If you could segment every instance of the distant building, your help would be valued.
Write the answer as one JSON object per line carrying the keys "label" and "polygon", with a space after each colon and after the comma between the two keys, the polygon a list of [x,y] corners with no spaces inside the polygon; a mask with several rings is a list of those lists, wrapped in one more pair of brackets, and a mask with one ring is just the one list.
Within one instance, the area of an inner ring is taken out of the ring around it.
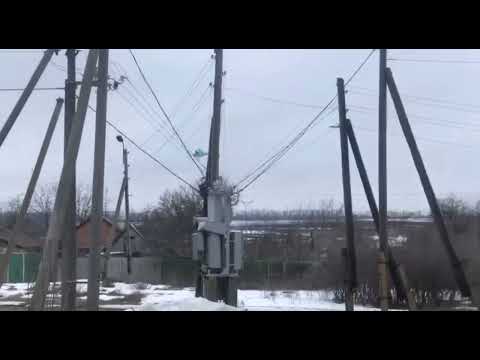
{"label": "distant building", "polygon": [[[112,244],[110,244],[111,239],[110,237],[110,233],[113,226],[112,222],[107,218],[103,216],[102,227],[102,233],[101,252],[105,251],[108,246],[112,245],[110,250],[112,254],[124,254],[126,250],[125,247],[125,241],[121,241],[126,238],[126,231],[125,222],[119,222],[115,231]],[[91,241],[91,222],[89,218],[87,220],[77,225],[76,231],[78,248],[78,256],[83,256],[88,254],[89,252]],[[132,255],[141,255],[148,251],[144,238],[135,225],[130,223],[130,236],[132,247]]]}

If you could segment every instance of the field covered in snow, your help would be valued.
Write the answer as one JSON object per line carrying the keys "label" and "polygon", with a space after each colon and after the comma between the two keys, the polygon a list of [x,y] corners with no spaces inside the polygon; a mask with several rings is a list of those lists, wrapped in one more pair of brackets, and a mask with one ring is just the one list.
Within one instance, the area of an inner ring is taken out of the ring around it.
{"label": "field covered in snow", "polygon": [[[224,304],[211,302],[201,298],[195,298],[193,288],[174,288],[164,285],[114,283],[111,287],[100,287],[100,306],[102,310],[155,311],[344,311],[345,305],[333,303],[331,294],[323,291],[274,291],[252,290],[238,290],[238,308],[231,307]],[[3,284],[0,290],[0,308],[9,309],[16,307],[24,310],[31,295],[31,287],[27,284]],[[77,285],[79,309],[86,300],[87,285],[83,283]],[[58,308],[59,300],[59,290],[58,285],[54,288],[52,299],[53,308]],[[355,310],[364,311],[375,311],[379,309],[357,306]]]}

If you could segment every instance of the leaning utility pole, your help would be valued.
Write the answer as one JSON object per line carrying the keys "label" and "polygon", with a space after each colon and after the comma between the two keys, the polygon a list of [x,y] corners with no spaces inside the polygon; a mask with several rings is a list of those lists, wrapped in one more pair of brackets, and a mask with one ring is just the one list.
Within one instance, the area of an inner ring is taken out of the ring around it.
{"label": "leaning utility pole", "polygon": [[24,197],[23,199],[21,208],[16,217],[15,225],[11,236],[9,240],[6,253],[1,257],[0,264],[0,287],[6,274],[6,273],[11,255],[15,246],[17,236],[23,229],[28,209],[30,205],[41,170],[55,129],[61,110],[63,103],[63,99],[59,98],[57,102],[47,130],[33,172]]}
{"label": "leaning utility pole", "polygon": [[346,228],[346,251],[344,251],[344,255],[346,268],[347,278],[345,297],[346,311],[354,311],[354,293],[357,285],[356,272],[356,261],[354,241],[354,229],[351,190],[350,180],[349,159],[349,154],[347,132],[347,123],[345,101],[345,96],[344,81],[341,77],[337,79],[339,120],[342,166],[343,191],[344,197],[345,224]]}
{"label": "leaning utility pole", "polygon": [[40,62],[18,100],[0,132],[0,148],[17,119],[27,101],[39,80],[52,57],[56,50],[54,49],[49,49],[45,51],[45,52]]}
{"label": "leaning utility pole", "polygon": [[[347,135],[354,157],[360,177],[371,212],[377,234],[379,233],[379,219],[378,210],[374,195],[370,183],[357,140],[350,120],[347,118],[346,127]],[[386,259],[388,268],[399,299],[401,300],[406,299],[410,310],[415,310],[416,308],[415,301],[411,298],[406,275],[401,265],[397,263],[390,247],[387,242],[385,258]]]}
{"label": "leaning utility pole", "polygon": [[100,266],[100,249],[103,238],[102,223],[104,213],[103,209],[105,153],[106,128],[108,80],[108,65],[109,49],[100,49],[98,56],[98,85],[96,115],[95,145],[94,160],[94,168],[92,190],[91,233],[91,241],[89,255],[89,266],[87,296],[87,310],[92,311],[97,311],[99,306]]}
{"label": "leaning utility pole", "polygon": [[[386,76],[388,87],[403,132],[408,145],[416,168],[434,220],[451,265],[453,269],[453,274],[460,291],[464,297],[472,297],[472,292],[466,277],[462,264],[455,251],[450,240],[447,228],[444,220],[433,189],[420,153],[402,101],[391,71],[390,69],[387,69]],[[478,303],[479,299],[472,299],[474,302]]]}
{"label": "leaning utility pole", "polygon": [[72,170],[75,166],[78,155],[86,114],[98,57],[98,49],[91,49],[88,54],[81,88],[78,101],[78,106],[72,126],[68,147],[66,161],[64,162],[56,194],[54,207],[47,233],[46,240],[43,248],[42,259],[39,266],[31,303],[30,310],[38,311],[44,309],[45,301],[51,279],[50,278],[55,260],[58,254],[58,245],[61,237],[64,233],[63,226],[65,223],[67,214],[66,209],[70,206],[69,191],[73,176]]}
{"label": "leaning utility pole", "polygon": [[[64,227],[65,231],[62,240],[61,249],[62,247],[61,276],[61,309],[65,311],[71,311],[75,309],[76,295],[76,258],[77,254],[76,233],[76,183],[75,166],[72,171],[72,181],[70,185],[70,204],[67,208],[67,215]],[[68,146],[73,120],[75,116],[76,106],[76,57],[79,52],[75,49],[66,49],[67,65],[67,79],[65,82],[65,112],[64,127],[65,131],[64,138],[64,161],[66,161]]]}

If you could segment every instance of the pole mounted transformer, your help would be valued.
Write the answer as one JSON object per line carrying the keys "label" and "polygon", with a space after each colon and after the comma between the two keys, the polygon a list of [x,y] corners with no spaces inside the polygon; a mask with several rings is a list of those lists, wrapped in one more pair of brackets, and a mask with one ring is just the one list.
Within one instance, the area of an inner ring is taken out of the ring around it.
{"label": "pole mounted transformer", "polygon": [[200,187],[204,205],[202,216],[195,218],[195,231],[192,236],[192,249],[193,259],[200,263],[200,274],[199,295],[213,301],[222,301],[229,305],[237,306],[237,290],[235,278],[239,276],[239,272],[242,267],[243,250],[242,233],[237,231],[232,231],[230,226],[232,218],[232,205],[235,195],[231,186],[227,185],[219,175],[219,157],[221,121],[222,89],[222,79],[224,75],[223,66],[223,49],[215,49],[215,71],[214,94],[213,115],[211,124],[207,168],[205,180]]}

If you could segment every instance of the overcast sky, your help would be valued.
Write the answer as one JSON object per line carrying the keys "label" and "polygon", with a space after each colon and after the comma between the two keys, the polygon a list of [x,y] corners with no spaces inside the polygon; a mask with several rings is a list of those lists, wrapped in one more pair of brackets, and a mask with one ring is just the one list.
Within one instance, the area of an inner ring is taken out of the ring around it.
{"label": "overcast sky", "polygon": [[[234,184],[290,139],[317,114],[336,92],[336,77],[348,78],[369,53],[370,49],[342,50],[241,50],[225,49],[224,54],[224,98],[220,172]],[[480,199],[478,184],[480,169],[477,165],[480,149],[477,140],[480,133],[480,104],[478,92],[480,77],[480,50],[432,50],[389,50],[389,59],[432,60],[445,62],[423,62],[389,61],[401,94],[436,194],[439,198],[454,193],[472,202]],[[248,208],[311,208],[326,200],[342,201],[339,131],[328,126],[338,123],[338,111],[328,112],[286,156],[243,193],[242,200],[252,202]],[[135,53],[157,95],[190,149],[208,150],[208,138],[214,93],[208,84],[213,81],[213,50],[146,50],[136,49]],[[159,109],[140,76],[127,49],[111,49],[110,76],[126,75],[134,86],[126,82],[115,92],[109,92],[108,119],[189,182],[197,182],[199,174],[175,138],[162,147],[171,134]],[[25,191],[57,97],[63,97],[63,91],[35,91],[0,150],[1,177],[0,204]],[[374,190],[378,195],[378,134],[378,52],[376,52],[352,82],[346,97],[347,106]],[[388,105],[388,208],[393,209],[424,210],[428,205],[390,99]],[[181,184],[157,164],[127,143],[130,151],[131,205],[136,212],[154,203],[165,189],[174,189]],[[0,88],[24,87],[43,53],[12,53],[0,49],[1,74]],[[115,140],[116,132],[108,127],[107,136],[105,182],[112,210],[121,183],[122,175],[121,145]],[[95,115],[88,112],[77,165],[77,182],[88,185],[92,182]],[[63,111],[39,181],[39,185],[58,182],[63,156]],[[48,67],[38,87],[64,86],[66,58],[61,52]],[[368,209],[356,168],[351,155],[352,190],[355,212]],[[0,125],[6,120],[20,93],[0,91]],[[83,49],[78,57],[78,68],[82,73],[87,52]],[[266,97],[293,102],[298,105],[266,100]],[[443,101],[433,103],[417,97],[426,97]],[[91,93],[90,105],[95,106],[95,92]],[[190,88],[200,73],[198,87]],[[460,106],[448,102],[466,104]]]}

